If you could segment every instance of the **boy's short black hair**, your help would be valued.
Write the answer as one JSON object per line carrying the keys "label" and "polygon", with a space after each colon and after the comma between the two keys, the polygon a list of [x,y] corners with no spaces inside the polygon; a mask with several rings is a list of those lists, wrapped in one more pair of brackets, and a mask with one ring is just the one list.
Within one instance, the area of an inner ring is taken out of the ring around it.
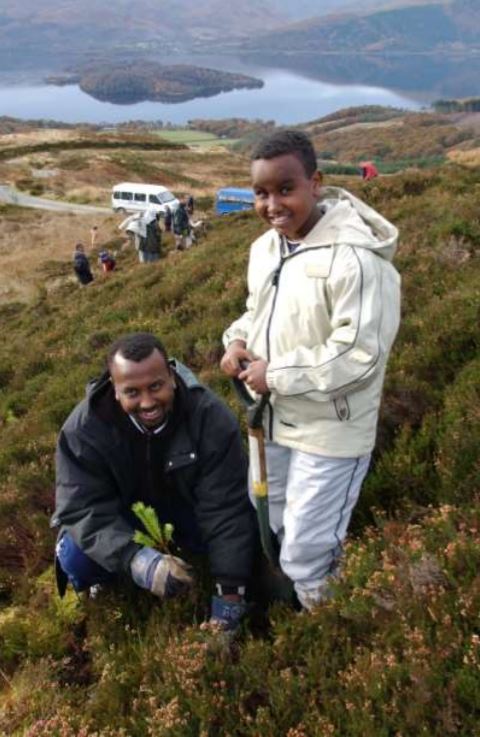
{"label": "boy's short black hair", "polygon": [[308,136],[301,131],[289,129],[284,129],[275,132],[262,139],[255,147],[251,156],[252,161],[263,159],[272,159],[287,154],[294,154],[300,159],[304,167],[306,175],[310,177],[314,174],[317,169],[317,163],[315,151],[312,143]]}
{"label": "boy's short black hair", "polygon": [[159,351],[168,366],[168,359],[166,351],[160,340],[153,334],[146,332],[138,332],[124,335],[118,338],[110,347],[107,358],[107,366],[110,368],[116,354],[120,354],[124,358],[135,362],[139,362],[149,357],[155,349]]}

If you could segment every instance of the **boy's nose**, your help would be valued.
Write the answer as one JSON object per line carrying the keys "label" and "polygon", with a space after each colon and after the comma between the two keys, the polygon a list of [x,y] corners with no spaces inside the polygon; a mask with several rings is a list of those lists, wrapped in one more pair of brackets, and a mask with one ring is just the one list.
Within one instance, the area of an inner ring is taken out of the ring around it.
{"label": "boy's nose", "polygon": [[274,213],[278,210],[281,209],[281,198],[274,194],[271,194],[268,199],[267,205],[269,212]]}

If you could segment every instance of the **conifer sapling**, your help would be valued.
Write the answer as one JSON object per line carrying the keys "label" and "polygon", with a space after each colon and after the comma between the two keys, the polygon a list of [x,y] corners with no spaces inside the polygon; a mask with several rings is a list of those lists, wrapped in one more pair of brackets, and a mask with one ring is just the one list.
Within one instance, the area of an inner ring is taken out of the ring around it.
{"label": "conifer sapling", "polygon": [[153,507],[147,506],[142,502],[137,502],[132,505],[132,510],[137,517],[142,523],[146,531],[135,530],[133,541],[144,546],[155,548],[164,553],[169,553],[169,547],[173,537],[174,526],[170,523],[161,524]]}

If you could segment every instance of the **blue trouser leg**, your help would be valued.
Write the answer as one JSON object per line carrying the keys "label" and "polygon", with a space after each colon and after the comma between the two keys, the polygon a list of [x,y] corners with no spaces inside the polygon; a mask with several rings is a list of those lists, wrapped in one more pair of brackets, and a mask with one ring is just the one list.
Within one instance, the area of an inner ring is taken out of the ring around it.
{"label": "blue trouser leg", "polygon": [[69,581],[77,592],[83,591],[93,585],[113,583],[117,576],[103,568],[89,557],[78,547],[69,533],[65,532],[58,541],[56,545],[56,560]]}

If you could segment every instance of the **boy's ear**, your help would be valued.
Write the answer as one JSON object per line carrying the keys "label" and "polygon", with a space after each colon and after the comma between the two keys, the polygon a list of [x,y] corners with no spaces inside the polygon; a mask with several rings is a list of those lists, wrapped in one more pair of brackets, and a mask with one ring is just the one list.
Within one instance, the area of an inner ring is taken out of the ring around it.
{"label": "boy's ear", "polygon": [[323,177],[322,173],[317,169],[312,176],[313,190],[313,194],[317,197],[319,197],[321,193],[321,188],[323,181]]}

